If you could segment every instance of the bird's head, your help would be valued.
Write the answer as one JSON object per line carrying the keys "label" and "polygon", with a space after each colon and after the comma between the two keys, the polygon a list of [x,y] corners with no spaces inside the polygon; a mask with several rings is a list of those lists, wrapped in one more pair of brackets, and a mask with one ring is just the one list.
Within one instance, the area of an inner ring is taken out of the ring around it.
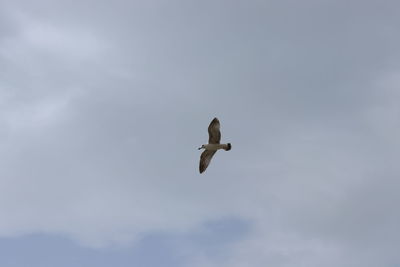
{"label": "bird's head", "polygon": [[199,150],[203,148],[205,149],[205,145],[202,145],[202,146],[197,149]]}

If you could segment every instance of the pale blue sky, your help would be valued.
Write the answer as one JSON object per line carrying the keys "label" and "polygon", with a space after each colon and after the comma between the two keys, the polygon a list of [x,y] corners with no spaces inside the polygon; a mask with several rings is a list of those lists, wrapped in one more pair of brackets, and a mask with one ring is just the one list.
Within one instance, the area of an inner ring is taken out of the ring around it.
{"label": "pale blue sky", "polygon": [[[395,1],[327,0],[180,1],[176,0],[127,1],[2,0],[0,4],[0,223],[0,267],[41,266],[112,266],[255,267],[338,267],[355,267],[396,266],[400,264],[398,249],[400,242],[399,180],[400,134],[400,66],[399,3]],[[204,174],[198,174],[199,146],[207,141],[207,126],[215,116],[221,121],[222,141],[232,143],[232,151],[219,151]]]}
{"label": "pale blue sky", "polygon": [[152,233],[144,236],[138,243],[125,246],[110,247],[100,249],[78,246],[73,241],[63,237],[53,235],[33,234],[16,238],[0,238],[0,266],[35,266],[48,267],[55,266],[62,267],[73,266],[77,267],[92,266],[113,266],[117,267],[124,266],[161,266],[172,267],[186,266],[197,257],[205,256],[213,259],[218,262],[226,260],[231,249],[230,244],[238,241],[248,234],[249,227],[248,223],[234,218],[228,218],[220,221],[207,223],[190,233],[183,234],[171,233]]}

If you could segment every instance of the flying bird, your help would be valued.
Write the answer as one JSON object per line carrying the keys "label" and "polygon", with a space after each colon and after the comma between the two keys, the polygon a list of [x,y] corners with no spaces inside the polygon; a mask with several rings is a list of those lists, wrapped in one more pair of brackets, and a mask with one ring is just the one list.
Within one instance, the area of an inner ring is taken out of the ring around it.
{"label": "flying bird", "polygon": [[220,144],[221,137],[220,128],[220,123],[218,119],[214,118],[211,122],[208,128],[209,138],[208,144],[203,144],[199,149],[198,147],[199,150],[203,148],[205,149],[202,153],[200,159],[199,169],[200,173],[204,172],[208,166],[213,156],[216,152],[217,150],[222,149],[223,149],[227,151],[231,150],[231,146],[232,147],[230,143],[224,144]]}

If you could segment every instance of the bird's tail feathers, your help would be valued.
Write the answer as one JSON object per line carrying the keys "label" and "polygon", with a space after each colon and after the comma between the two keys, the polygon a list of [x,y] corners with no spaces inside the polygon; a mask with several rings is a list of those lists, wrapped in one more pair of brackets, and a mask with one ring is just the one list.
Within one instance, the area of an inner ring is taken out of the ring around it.
{"label": "bird's tail feathers", "polygon": [[227,151],[231,150],[231,147],[232,149],[231,143],[227,143],[224,149]]}

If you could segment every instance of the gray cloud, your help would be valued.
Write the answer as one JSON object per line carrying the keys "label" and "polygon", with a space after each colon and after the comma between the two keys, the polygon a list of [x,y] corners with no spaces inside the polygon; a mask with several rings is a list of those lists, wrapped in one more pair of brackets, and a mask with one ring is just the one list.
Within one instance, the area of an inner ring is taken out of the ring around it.
{"label": "gray cloud", "polygon": [[[155,231],[188,231],[205,222],[234,215],[254,221],[254,234],[236,245],[226,266],[299,266],[376,266],[382,258],[387,266],[400,261],[394,250],[400,239],[395,229],[400,217],[395,208],[399,169],[396,160],[399,155],[398,124],[399,41],[395,26],[399,23],[395,2],[355,1],[268,1],[201,2],[165,1],[98,3],[90,0],[77,3],[45,1],[4,3],[0,24],[0,123],[1,127],[0,212],[0,235],[7,236],[38,232],[62,233],[91,246],[135,241],[144,233]],[[215,115],[221,119],[223,139],[233,142],[233,149],[230,153],[218,152],[205,176],[197,175],[198,151],[194,148],[207,140],[206,126]],[[204,266],[223,265],[199,254],[197,262]]]}

